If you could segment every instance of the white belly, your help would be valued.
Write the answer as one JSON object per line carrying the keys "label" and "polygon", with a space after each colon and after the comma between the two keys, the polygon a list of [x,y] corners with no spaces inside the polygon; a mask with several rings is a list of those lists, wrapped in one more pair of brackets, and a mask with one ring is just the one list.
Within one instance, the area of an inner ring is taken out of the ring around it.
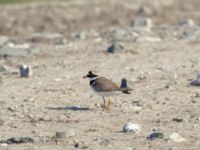
{"label": "white belly", "polygon": [[96,94],[102,97],[106,97],[116,95],[122,94],[122,92],[120,91],[104,92],[99,92],[95,91],[92,87],[92,89],[94,92]]}

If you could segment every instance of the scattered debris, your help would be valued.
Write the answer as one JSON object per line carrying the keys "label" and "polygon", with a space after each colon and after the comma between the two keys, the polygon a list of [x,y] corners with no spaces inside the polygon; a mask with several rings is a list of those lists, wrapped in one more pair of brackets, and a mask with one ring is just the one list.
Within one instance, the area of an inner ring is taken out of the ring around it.
{"label": "scattered debris", "polygon": [[133,124],[130,122],[126,123],[123,127],[123,132],[128,132],[139,133],[141,130],[141,126],[137,124]]}
{"label": "scattered debris", "polygon": [[164,137],[164,134],[160,132],[152,131],[154,132],[151,132],[147,138],[147,139],[152,140],[157,139],[155,138],[160,138],[160,139]]}
{"label": "scattered debris", "polygon": [[31,67],[32,66],[20,65],[19,69],[20,73],[20,77],[28,77],[32,76],[32,72],[33,74]]}
{"label": "scattered debris", "polygon": [[30,137],[15,137],[11,138],[8,138],[10,139],[0,141],[0,143],[14,144],[27,143],[34,143],[34,139]]}
{"label": "scattered debris", "polygon": [[124,47],[122,44],[114,42],[113,44],[108,47],[107,52],[112,53],[119,52],[117,51],[121,51],[125,48]]}
{"label": "scattered debris", "polygon": [[169,136],[171,140],[173,140],[175,142],[180,143],[186,141],[186,139],[182,138],[180,135],[175,132],[173,133]]}

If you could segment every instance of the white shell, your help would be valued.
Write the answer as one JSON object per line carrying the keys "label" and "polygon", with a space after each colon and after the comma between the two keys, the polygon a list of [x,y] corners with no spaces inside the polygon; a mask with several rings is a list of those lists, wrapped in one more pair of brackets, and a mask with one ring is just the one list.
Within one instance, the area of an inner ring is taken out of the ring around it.
{"label": "white shell", "polygon": [[180,135],[175,132],[173,133],[169,136],[171,140],[173,140],[175,142],[180,143],[184,141],[186,141],[186,139],[182,138]]}

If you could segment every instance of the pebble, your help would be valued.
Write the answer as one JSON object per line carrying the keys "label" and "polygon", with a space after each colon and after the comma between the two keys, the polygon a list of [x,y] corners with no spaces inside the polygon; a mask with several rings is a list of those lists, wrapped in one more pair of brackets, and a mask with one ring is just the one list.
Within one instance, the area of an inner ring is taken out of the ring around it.
{"label": "pebble", "polygon": [[149,7],[142,5],[138,8],[137,13],[137,15],[140,16],[148,16],[153,14],[152,8],[151,10]]}
{"label": "pebble", "polygon": [[34,143],[34,139],[30,137],[15,137],[11,138],[8,138],[10,139],[0,141],[0,143],[14,144],[27,143]]}
{"label": "pebble", "polygon": [[82,31],[77,31],[73,33],[70,35],[74,38],[81,39],[82,40],[86,39],[87,35],[86,32]]}
{"label": "pebble", "polygon": [[19,69],[20,73],[20,77],[28,77],[32,76],[33,73],[31,67],[32,66],[20,65]]}
{"label": "pebble", "polygon": [[130,25],[133,27],[139,27],[152,28],[153,26],[153,22],[151,18],[143,17],[136,17],[131,23]]}
{"label": "pebble", "polygon": [[124,46],[122,44],[114,42],[114,43],[110,45],[107,49],[107,52],[112,53],[118,52],[123,50],[124,48]]}
{"label": "pebble", "polygon": [[4,46],[5,45],[10,41],[8,37],[4,36],[0,36],[0,47]]}
{"label": "pebble", "polygon": [[192,81],[190,84],[193,86],[200,86],[200,73],[197,74],[197,79]]}
{"label": "pebble", "polygon": [[147,138],[147,139],[152,140],[157,139],[155,138],[160,138],[160,139],[164,137],[164,134],[160,132],[156,132],[154,131],[152,132],[151,132]]}
{"label": "pebble", "polygon": [[10,47],[0,47],[0,56],[4,56],[5,58],[5,56],[16,57],[24,57],[32,55],[37,52],[38,52],[38,49],[31,47],[26,47],[26,48],[22,46],[14,46]]}
{"label": "pebble", "polygon": [[103,139],[100,143],[100,145],[107,146],[112,142],[108,139]]}
{"label": "pebble", "polygon": [[63,35],[62,35],[58,33],[52,33],[49,32],[45,33],[36,33],[33,35],[32,36],[30,40],[33,42],[39,43],[43,43],[54,44],[61,45],[66,43],[66,40]]}
{"label": "pebble", "polygon": [[8,71],[8,67],[4,65],[0,65],[0,72],[7,72]]}
{"label": "pebble", "polygon": [[142,37],[140,36],[136,38],[136,42],[161,42],[162,40],[158,37]]}
{"label": "pebble", "polygon": [[174,121],[178,123],[185,121],[184,120],[184,119],[180,117],[175,117],[177,118],[173,118],[172,121]]}
{"label": "pebble", "polygon": [[186,139],[185,139],[175,132],[173,133],[169,136],[171,140],[172,140],[177,143],[180,143],[186,141]]}
{"label": "pebble", "polygon": [[198,91],[195,96],[196,98],[200,98],[200,93]]}
{"label": "pebble", "polygon": [[130,122],[126,123],[123,127],[123,132],[128,132],[139,133],[141,130],[141,126],[137,124],[134,124]]}
{"label": "pebble", "polygon": [[194,26],[195,24],[193,20],[189,18],[190,19],[185,19],[178,22],[177,25],[180,26]]}
{"label": "pebble", "polygon": [[64,132],[56,132],[56,133],[55,137],[59,139],[63,139],[66,138],[66,133]]}

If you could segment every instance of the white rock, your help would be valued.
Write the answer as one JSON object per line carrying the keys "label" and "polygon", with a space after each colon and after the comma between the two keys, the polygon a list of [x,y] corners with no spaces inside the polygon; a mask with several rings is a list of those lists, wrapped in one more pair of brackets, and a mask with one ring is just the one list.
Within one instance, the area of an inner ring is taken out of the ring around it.
{"label": "white rock", "polygon": [[179,26],[194,26],[195,24],[193,20],[191,19],[185,19],[180,21],[176,24]]}
{"label": "white rock", "polygon": [[131,23],[131,26],[136,27],[144,27],[149,28],[153,27],[153,22],[150,18],[144,17],[139,17],[135,18]]}
{"label": "white rock", "polygon": [[8,144],[6,143],[2,143],[1,146],[4,147],[8,146]]}
{"label": "white rock", "polygon": [[159,42],[162,40],[160,38],[156,37],[137,37],[136,40],[136,42]]}
{"label": "white rock", "polygon": [[130,122],[126,123],[123,127],[123,131],[125,132],[129,132],[138,133],[141,131],[141,126],[137,124],[134,124]]}
{"label": "white rock", "polygon": [[180,135],[175,132],[173,133],[169,136],[171,140],[173,140],[175,142],[180,143],[186,141],[186,139],[182,138]]}

